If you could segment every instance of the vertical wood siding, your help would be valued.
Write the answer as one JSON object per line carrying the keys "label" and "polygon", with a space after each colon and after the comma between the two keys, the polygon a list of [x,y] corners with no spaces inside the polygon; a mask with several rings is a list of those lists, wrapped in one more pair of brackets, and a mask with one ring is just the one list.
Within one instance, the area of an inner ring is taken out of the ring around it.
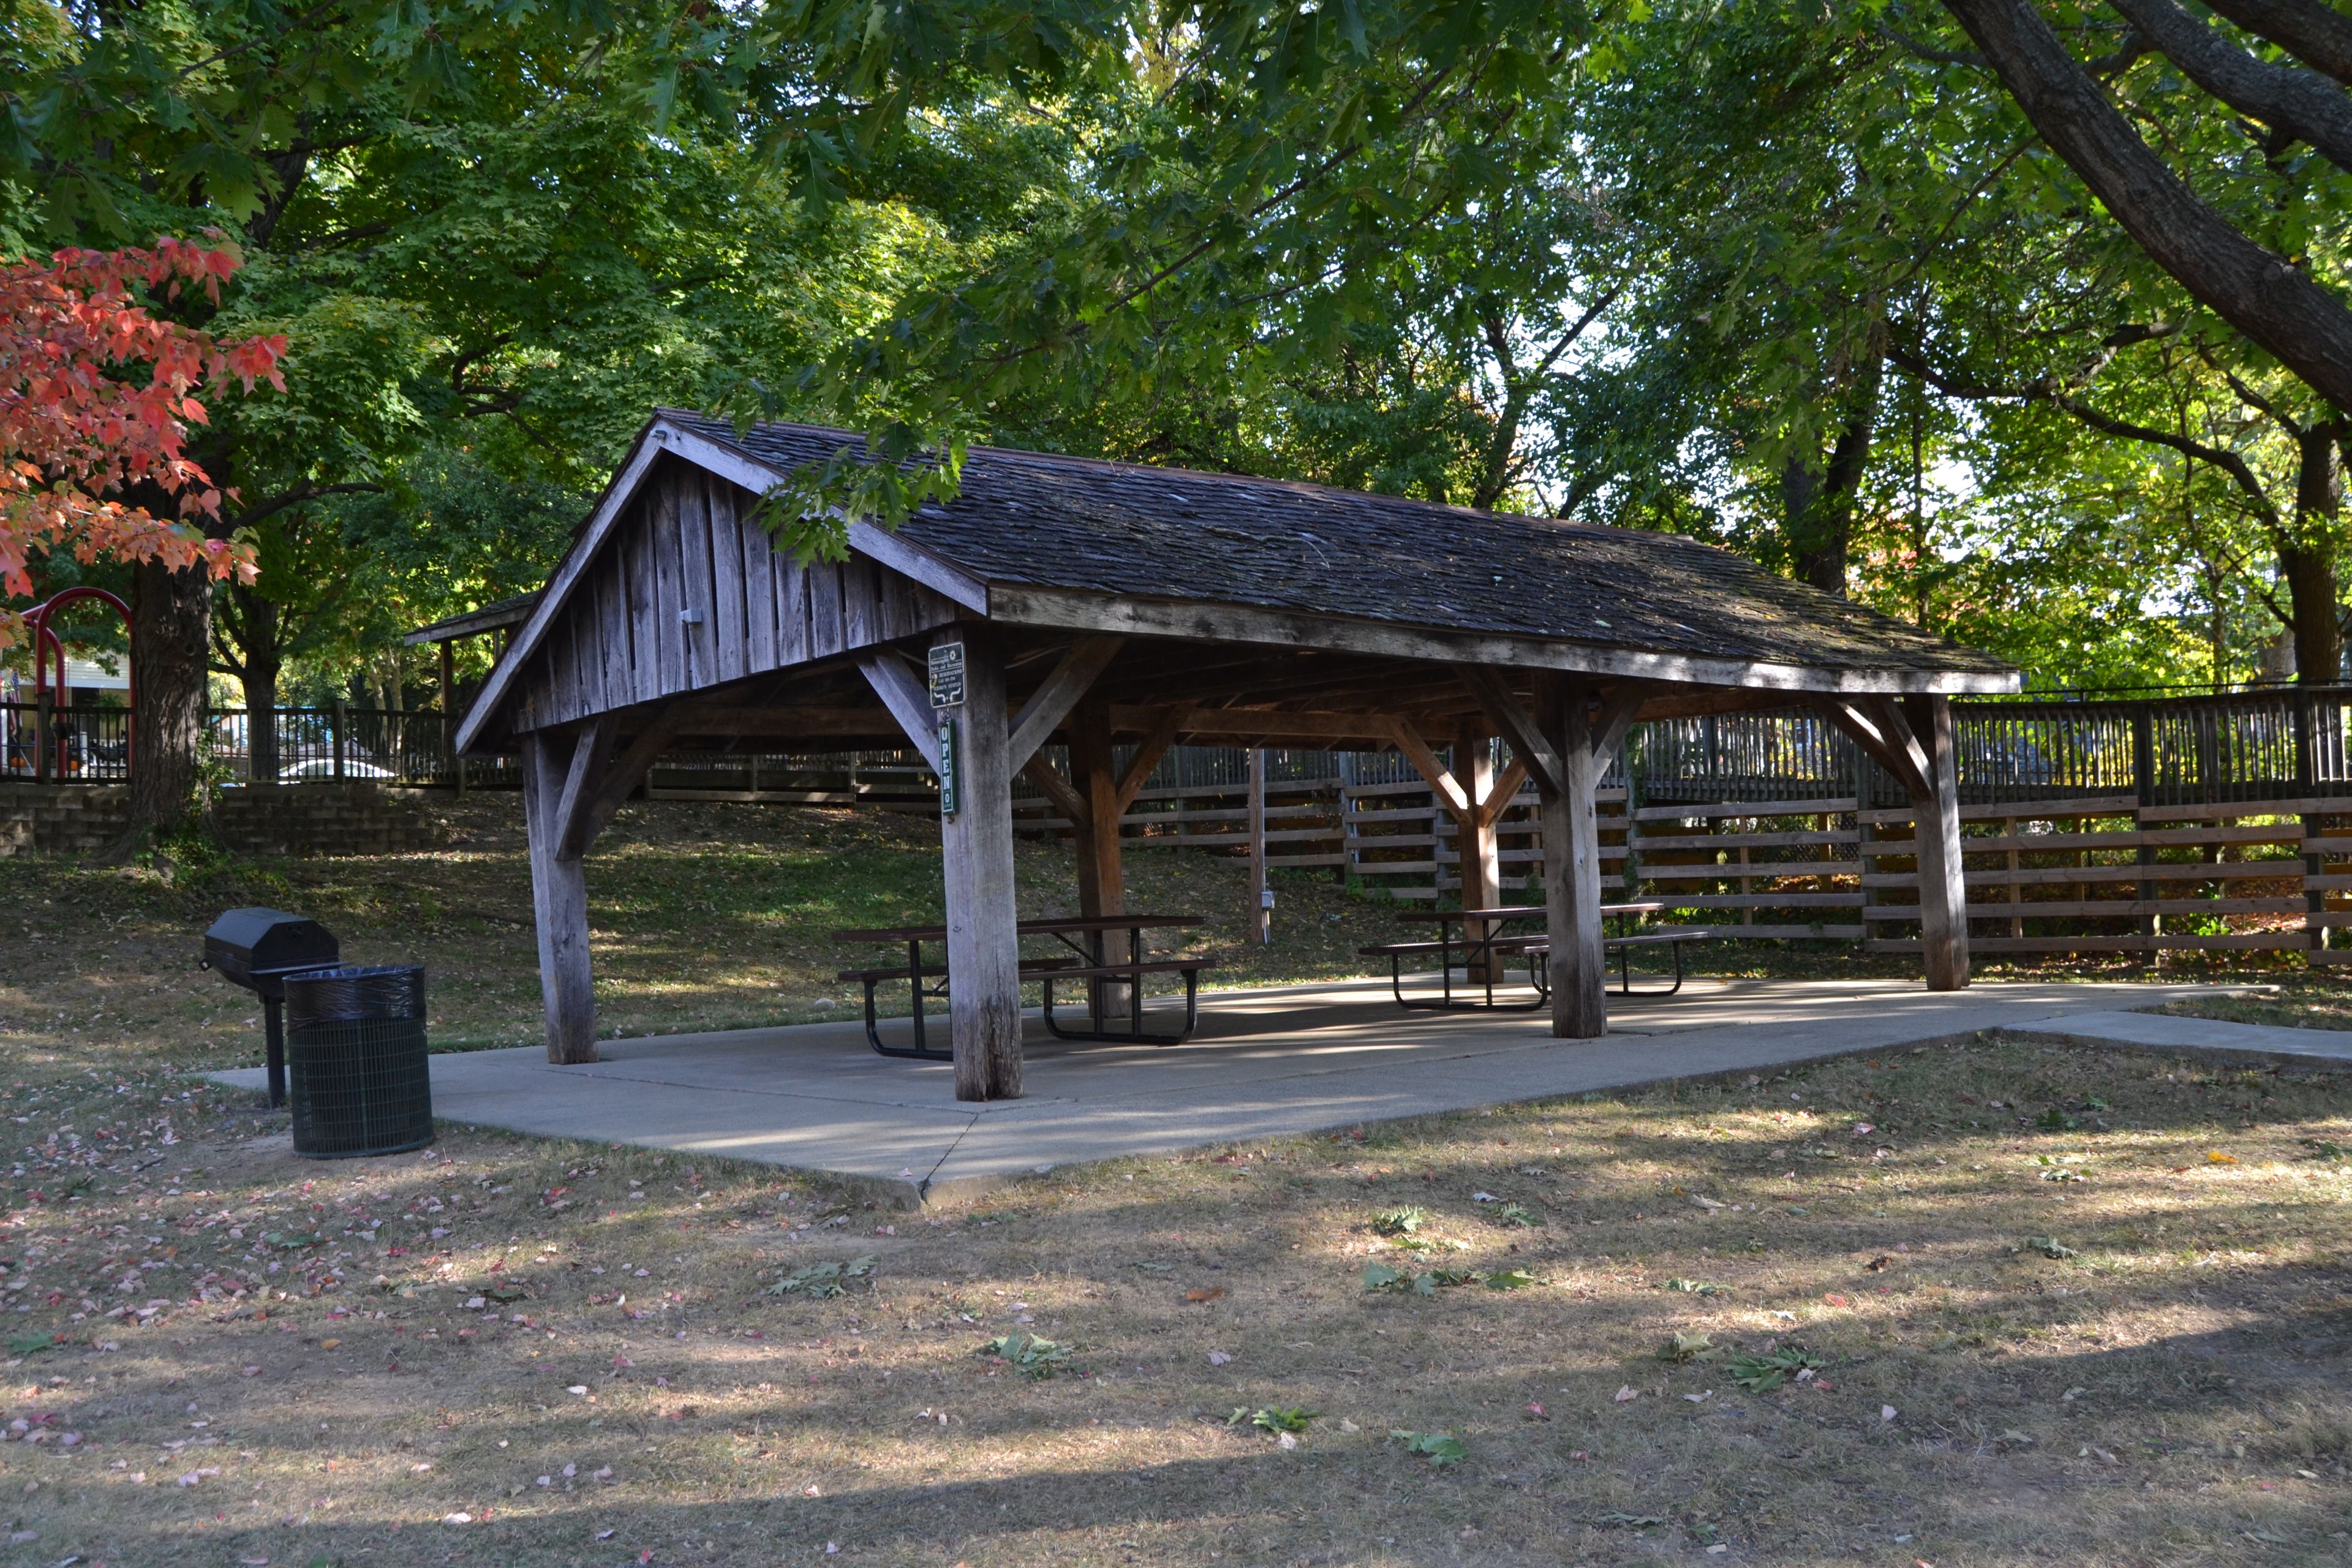
{"label": "vertical wood siding", "polygon": [[860,556],[845,563],[800,562],[778,553],[753,519],[755,497],[674,457],[665,460],[562,608],[524,682],[526,728],[539,728],[825,658],[872,644],[916,635],[955,619],[957,606],[928,588]]}

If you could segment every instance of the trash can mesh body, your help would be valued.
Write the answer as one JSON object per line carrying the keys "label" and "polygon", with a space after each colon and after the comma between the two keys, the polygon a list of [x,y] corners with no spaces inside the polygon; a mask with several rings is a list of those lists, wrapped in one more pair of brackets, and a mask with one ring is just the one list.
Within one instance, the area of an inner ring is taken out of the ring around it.
{"label": "trash can mesh body", "polygon": [[423,969],[417,965],[334,968],[289,975],[286,981],[286,1040],[294,1152],[321,1159],[387,1154],[425,1146],[433,1141]]}

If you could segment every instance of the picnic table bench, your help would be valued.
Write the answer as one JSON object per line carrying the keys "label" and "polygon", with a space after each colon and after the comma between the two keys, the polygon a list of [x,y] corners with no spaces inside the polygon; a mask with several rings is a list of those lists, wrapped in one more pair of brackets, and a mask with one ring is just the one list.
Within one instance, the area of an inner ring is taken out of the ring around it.
{"label": "picnic table bench", "polygon": [[[1056,1039],[1175,1046],[1189,1038],[1198,1026],[1198,974],[1214,962],[1198,957],[1147,959],[1143,939],[1146,931],[1187,929],[1204,923],[1202,917],[1189,915],[1113,915],[1027,920],[1017,923],[1020,936],[1052,936],[1070,951],[1066,953],[1019,960],[1019,977],[1040,984],[1043,1019]],[[922,947],[946,941],[944,924],[835,931],[837,942],[906,944],[907,963],[842,970],[836,978],[862,984],[866,1034],[871,1048],[884,1057],[940,1061],[952,1060],[952,1050],[930,1047],[927,1040],[925,998],[947,996],[949,979],[945,962],[926,963]],[[1143,1027],[1143,983],[1146,975],[1181,973],[1186,985],[1183,1027],[1173,1035],[1147,1033]],[[912,1047],[887,1046],[879,1037],[876,998],[877,985],[901,981],[909,984],[914,1039]],[[1092,1028],[1065,1029],[1055,1018],[1054,986],[1064,981],[1088,983],[1093,993]],[[1128,994],[1128,1028],[1116,1033],[1103,1027],[1105,993],[1122,984]],[[1121,931],[1128,935],[1127,958],[1109,959],[1105,938]]]}
{"label": "picnic table bench", "polygon": [[[1400,921],[1437,923],[1438,938],[1373,944],[1359,949],[1360,955],[1391,957],[1392,992],[1399,1005],[1412,1010],[1538,1010],[1549,1004],[1549,933],[1508,931],[1512,923],[1548,921],[1548,910],[1541,906],[1509,906],[1471,910],[1415,910],[1400,912]],[[1601,915],[1621,921],[1620,934],[1604,938],[1604,952],[1615,952],[1621,964],[1621,994],[1667,996],[1678,993],[1684,982],[1683,946],[1715,936],[1712,927],[1679,927],[1663,931],[1626,932],[1622,922],[1640,915],[1660,913],[1672,906],[1663,900],[1638,900],[1601,905]],[[1637,993],[1631,986],[1630,952],[1634,947],[1670,946],[1675,965],[1673,984],[1665,989]],[[1401,988],[1404,958],[1434,954],[1439,960],[1440,996],[1409,999]],[[1514,960],[1525,962],[1534,997],[1531,1001],[1497,1001],[1494,995],[1497,972],[1507,973]],[[1454,997],[1453,974],[1455,968],[1482,975],[1483,997]],[[1470,934],[1473,924],[1485,928],[1479,935]]]}

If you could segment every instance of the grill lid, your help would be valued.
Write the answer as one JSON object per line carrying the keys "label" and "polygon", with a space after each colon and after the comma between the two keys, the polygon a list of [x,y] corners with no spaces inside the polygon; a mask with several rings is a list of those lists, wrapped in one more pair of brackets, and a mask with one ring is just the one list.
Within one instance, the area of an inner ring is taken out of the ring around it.
{"label": "grill lid", "polygon": [[268,995],[283,994],[278,976],[300,970],[337,964],[341,956],[337,939],[313,920],[271,909],[252,907],[227,910],[205,932],[205,963],[232,982]]}

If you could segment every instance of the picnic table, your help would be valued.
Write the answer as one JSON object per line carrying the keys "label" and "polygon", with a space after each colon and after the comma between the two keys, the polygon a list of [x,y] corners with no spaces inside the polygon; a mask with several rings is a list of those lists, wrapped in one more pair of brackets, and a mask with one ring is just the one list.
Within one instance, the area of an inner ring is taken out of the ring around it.
{"label": "picnic table", "polygon": [[[1435,910],[1400,911],[1401,922],[1437,924],[1437,939],[1380,943],[1359,950],[1363,955],[1391,957],[1392,991],[1399,1005],[1412,1010],[1537,1010],[1549,1004],[1549,932],[1508,930],[1513,924],[1545,926],[1549,913],[1544,906],[1509,906],[1465,910]],[[1708,928],[1682,928],[1655,931],[1627,931],[1623,925],[1637,916],[1664,912],[1671,906],[1666,900],[1648,900],[1603,904],[1600,913],[1620,922],[1619,934],[1604,939],[1604,951],[1615,951],[1621,962],[1621,994],[1632,996],[1629,953],[1634,946],[1668,945],[1674,953],[1675,975],[1671,987],[1640,994],[1664,996],[1676,994],[1684,982],[1682,945],[1713,936]],[[1401,986],[1403,958],[1436,954],[1440,963],[1440,995],[1436,998],[1407,998]],[[1512,960],[1525,961],[1534,995],[1531,1001],[1498,1001],[1494,994],[1497,973],[1507,973]],[[1483,979],[1483,997],[1454,997],[1453,973],[1458,967]]]}
{"label": "picnic table", "polygon": [[[1145,931],[1188,929],[1206,922],[1198,915],[1120,914],[1091,917],[1043,918],[1018,921],[1019,935],[1054,937],[1068,952],[1019,961],[1020,977],[1040,983],[1043,1017],[1049,1032],[1061,1040],[1179,1045],[1198,1027],[1197,973],[1213,963],[1205,958],[1147,959]],[[867,1039],[873,1050],[886,1057],[940,1061],[952,1060],[952,1051],[928,1046],[924,999],[947,996],[949,979],[945,962],[927,963],[922,949],[947,940],[946,925],[931,925],[835,931],[835,939],[845,942],[906,944],[906,964],[843,970],[837,978],[862,984]],[[1147,1034],[1143,1028],[1143,980],[1147,974],[1181,973],[1186,984],[1183,1028],[1172,1035]],[[903,980],[909,984],[914,1040],[912,1047],[887,1046],[879,1037],[875,993],[878,984]],[[1065,1029],[1055,1019],[1054,988],[1057,981],[1087,981],[1094,995],[1090,1029]],[[1114,1033],[1103,1028],[1104,992],[1122,984],[1128,994],[1128,1029]],[[1127,934],[1126,958],[1108,958],[1107,938],[1121,931]]]}

